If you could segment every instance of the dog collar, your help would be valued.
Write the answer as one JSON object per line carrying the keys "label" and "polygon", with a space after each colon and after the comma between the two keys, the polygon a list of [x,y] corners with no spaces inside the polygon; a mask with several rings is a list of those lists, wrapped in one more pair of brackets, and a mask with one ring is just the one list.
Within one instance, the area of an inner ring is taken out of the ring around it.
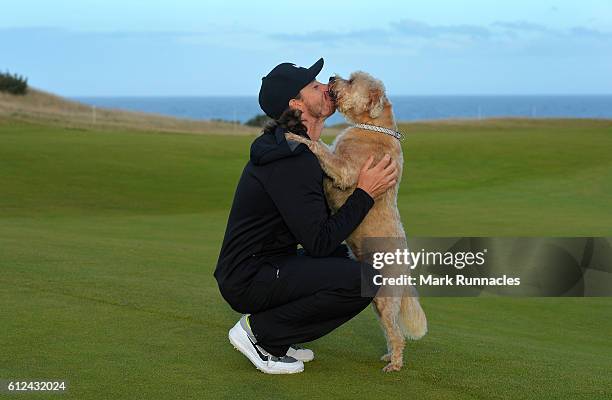
{"label": "dog collar", "polygon": [[357,124],[353,125],[353,127],[387,134],[394,137],[400,141],[403,141],[404,137],[401,132],[397,131],[391,129],[373,125],[360,123],[361,124]]}

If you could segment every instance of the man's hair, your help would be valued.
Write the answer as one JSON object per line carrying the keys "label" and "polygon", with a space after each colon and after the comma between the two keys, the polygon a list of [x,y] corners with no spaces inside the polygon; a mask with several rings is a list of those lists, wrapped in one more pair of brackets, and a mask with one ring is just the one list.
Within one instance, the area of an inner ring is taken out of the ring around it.
{"label": "man's hair", "polygon": [[[306,126],[302,123],[301,118],[302,111],[288,107],[280,116],[277,120],[273,120],[266,124],[263,131],[266,133],[274,132],[278,126],[292,133],[309,138]],[[301,100],[301,96],[299,92],[293,99]]]}

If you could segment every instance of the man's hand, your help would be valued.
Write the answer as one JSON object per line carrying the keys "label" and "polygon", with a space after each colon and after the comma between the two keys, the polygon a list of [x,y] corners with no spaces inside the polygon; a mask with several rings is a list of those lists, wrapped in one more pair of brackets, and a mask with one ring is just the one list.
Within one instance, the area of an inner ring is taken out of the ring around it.
{"label": "man's hand", "polygon": [[397,183],[398,169],[395,161],[391,160],[390,156],[387,154],[373,167],[371,167],[374,157],[370,156],[363,166],[359,174],[357,187],[367,192],[371,197],[375,199],[391,187]]}

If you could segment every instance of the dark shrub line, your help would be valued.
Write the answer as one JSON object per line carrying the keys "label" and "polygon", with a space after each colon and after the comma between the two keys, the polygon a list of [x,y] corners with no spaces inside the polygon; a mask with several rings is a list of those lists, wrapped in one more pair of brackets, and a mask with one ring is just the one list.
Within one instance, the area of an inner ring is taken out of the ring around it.
{"label": "dark shrub line", "polygon": [[0,92],[6,92],[17,95],[22,95],[26,93],[28,86],[27,82],[27,78],[17,74],[12,74],[7,71],[6,73],[0,73]]}

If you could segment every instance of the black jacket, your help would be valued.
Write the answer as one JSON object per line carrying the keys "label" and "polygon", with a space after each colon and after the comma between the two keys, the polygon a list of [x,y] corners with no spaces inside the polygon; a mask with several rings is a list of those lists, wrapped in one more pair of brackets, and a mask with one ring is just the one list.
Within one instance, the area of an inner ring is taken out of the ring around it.
{"label": "black jacket", "polygon": [[375,202],[364,190],[356,189],[337,213],[331,215],[323,190],[323,172],[316,157],[305,145],[286,141],[283,128],[278,127],[275,131],[261,134],[251,145],[250,159],[243,171],[236,190],[222,246],[214,275],[224,296],[239,296],[248,286],[260,263],[274,257],[295,254],[298,244],[302,245],[308,255],[315,257],[325,257],[333,252],[361,222]]}

